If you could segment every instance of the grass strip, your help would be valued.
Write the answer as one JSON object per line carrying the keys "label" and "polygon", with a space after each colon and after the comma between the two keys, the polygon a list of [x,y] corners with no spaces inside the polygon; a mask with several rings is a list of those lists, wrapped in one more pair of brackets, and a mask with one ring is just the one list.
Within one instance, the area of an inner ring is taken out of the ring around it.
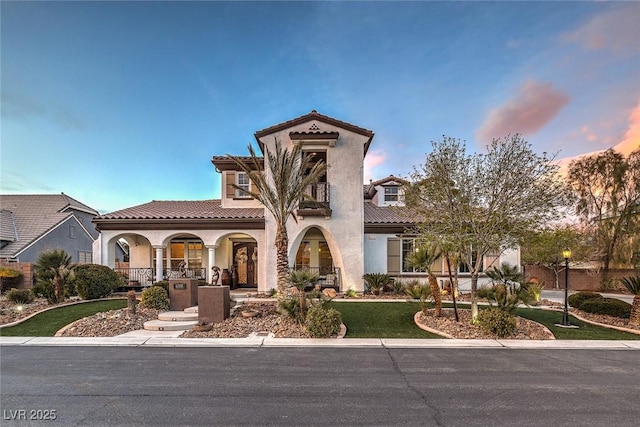
{"label": "grass strip", "polygon": [[124,299],[110,300],[91,302],[60,307],[46,311],[35,316],[18,325],[12,327],[0,329],[0,336],[23,336],[46,337],[54,336],[57,331],[66,325],[82,318],[94,315],[94,314],[111,310],[125,308],[128,301]]}
{"label": "grass strip", "polygon": [[563,340],[640,340],[640,335],[630,333],[602,327],[581,321],[570,315],[569,322],[573,325],[579,326],[579,328],[563,328],[555,325],[562,323],[563,312],[525,308],[519,308],[515,310],[517,315],[537,322],[544,325],[555,335],[556,339]]}
{"label": "grass strip", "polygon": [[423,338],[432,339],[441,337],[418,328],[414,321],[414,314],[420,310],[419,304],[403,302],[394,303],[361,302],[335,303],[331,305],[341,313],[343,322],[347,328],[347,334],[344,338]]}

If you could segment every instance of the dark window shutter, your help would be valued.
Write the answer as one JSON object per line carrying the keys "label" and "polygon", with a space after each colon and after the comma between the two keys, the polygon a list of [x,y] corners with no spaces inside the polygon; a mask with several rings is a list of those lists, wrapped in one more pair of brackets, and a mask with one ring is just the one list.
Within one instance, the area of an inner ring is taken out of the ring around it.
{"label": "dark window shutter", "polygon": [[235,172],[231,171],[227,171],[226,174],[226,197],[229,198],[234,198],[235,196],[235,189],[232,184],[235,184]]}
{"label": "dark window shutter", "polygon": [[401,259],[401,240],[398,238],[388,238],[387,243],[387,273],[390,275],[400,275]]}

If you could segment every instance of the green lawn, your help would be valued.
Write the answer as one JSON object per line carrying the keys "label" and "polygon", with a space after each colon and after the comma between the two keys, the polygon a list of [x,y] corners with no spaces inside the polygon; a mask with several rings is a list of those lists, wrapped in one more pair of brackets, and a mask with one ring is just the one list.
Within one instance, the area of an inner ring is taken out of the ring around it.
{"label": "green lawn", "polygon": [[[421,309],[419,304],[402,302],[393,303],[361,302],[335,303],[331,305],[341,312],[343,321],[347,328],[346,338],[442,338],[417,328],[413,320],[414,314]],[[519,316],[536,321],[547,326],[558,339],[593,340],[640,340],[640,335],[633,334],[588,324],[570,316],[571,323],[580,327],[579,329],[567,329],[556,327],[555,323],[561,323],[563,313],[530,308],[521,308],[516,311]],[[460,304],[459,308],[469,307],[469,304]],[[445,307],[451,307],[451,304],[444,304]]]}
{"label": "green lawn", "polygon": [[90,302],[56,308],[39,314],[20,324],[12,327],[0,329],[0,336],[54,336],[57,331],[66,325],[84,317],[91,316],[97,313],[117,309],[125,308],[127,305],[127,299],[111,300]]}
{"label": "green lawn", "polygon": [[343,322],[347,328],[346,338],[442,338],[434,334],[424,331],[416,326],[413,317],[420,309],[419,304],[402,302],[395,303],[361,302],[350,302],[348,303],[332,303],[333,307],[340,311]]}

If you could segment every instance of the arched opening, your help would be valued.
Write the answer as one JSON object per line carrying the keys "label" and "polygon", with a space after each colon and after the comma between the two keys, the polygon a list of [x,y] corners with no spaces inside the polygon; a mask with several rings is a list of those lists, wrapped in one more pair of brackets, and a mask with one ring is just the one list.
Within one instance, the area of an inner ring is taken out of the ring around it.
{"label": "arched opening", "polygon": [[241,233],[232,233],[219,240],[216,252],[216,260],[217,264],[222,270],[221,276],[223,285],[230,285],[231,289],[242,288],[258,288],[259,266],[259,259],[258,244],[255,238],[247,234]]}
{"label": "arched opening", "polygon": [[304,269],[309,270],[318,274],[319,278],[318,284],[322,287],[334,287],[339,290],[339,282],[340,278],[339,269],[335,265],[333,256],[328,243],[322,231],[316,227],[312,227],[307,230],[299,244],[295,260],[294,269]]}

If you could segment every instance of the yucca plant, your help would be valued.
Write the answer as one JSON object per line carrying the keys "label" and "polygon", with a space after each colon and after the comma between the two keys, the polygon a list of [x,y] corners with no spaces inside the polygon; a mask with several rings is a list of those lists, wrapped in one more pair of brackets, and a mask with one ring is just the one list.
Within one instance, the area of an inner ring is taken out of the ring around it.
{"label": "yucca plant", "polygon": [[629,324],[636,326],[640,326],[640,276],[633,276],[631,277],[624,278],[620,280],[620,281],[630,293],[634,295],[631,311]]}
{"label": "yucca plant", "polygon": [[301,322],[305,320],[308,309],[305,290],[307,287],[312,286],[318,281],[318,274],[309,270],[303,269],[297,270],[291,269],[287,277],[287,283],[294,287],[299,291],[297,293],[299,302],[300,318]]}
{"label": "yucca plant", "polygon": [[41,253],[35,266],[35,272],[37,279],[45,283],[49,283],[53,285],[54,293],[50,299],[50,302],[62,302],[65,298],[65,285],[68,280],[73,278],[76,265],[72,261],[71,256],[61,249],[56,249]]}
{"label": "yucca plant", "polygon": [[527,305],[534,299],[528,289],[528,285],[524,283],[524,278],[517,267],[509,265],[508,263],[504,263],[498,268],[494,267],[485,272],[492,280],[492,286],[482,288],[478,290],[478,297],[487,298],[491,306],[494,301],[497,308],[512,314],[520,303]]}

